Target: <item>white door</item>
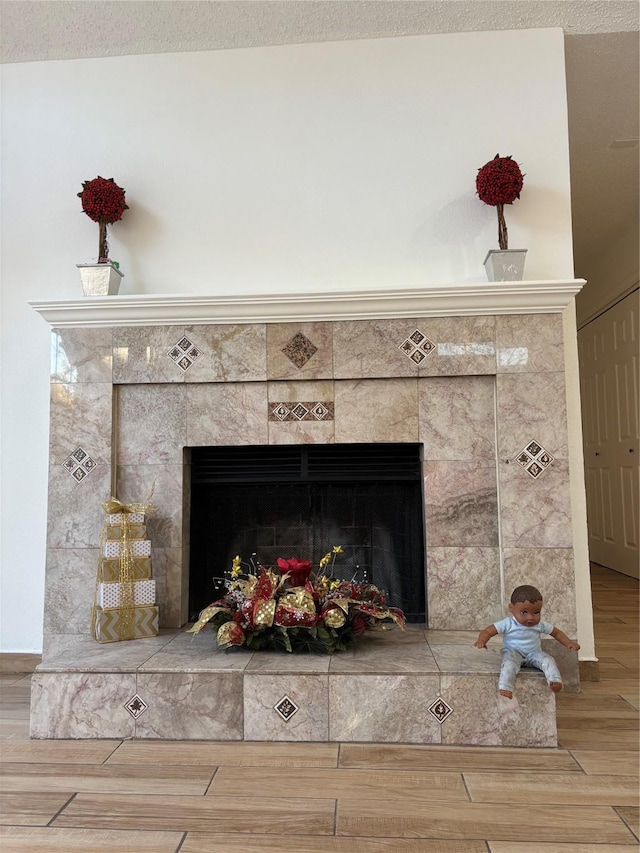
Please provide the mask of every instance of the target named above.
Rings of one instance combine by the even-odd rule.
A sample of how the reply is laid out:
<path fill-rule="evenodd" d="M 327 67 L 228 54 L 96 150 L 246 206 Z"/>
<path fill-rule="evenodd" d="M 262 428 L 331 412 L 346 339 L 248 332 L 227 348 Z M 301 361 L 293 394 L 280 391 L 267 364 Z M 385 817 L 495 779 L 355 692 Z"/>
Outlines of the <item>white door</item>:
<path fill-rule="evenodd" d="M 581 385 L 587 506 L 590 560 L 634 577 L 639 577 L 639 429 L 638 406 L 639 356 L 638 332 L 640 293 L 636 290 L 578 331 L 578 338 Z"/>

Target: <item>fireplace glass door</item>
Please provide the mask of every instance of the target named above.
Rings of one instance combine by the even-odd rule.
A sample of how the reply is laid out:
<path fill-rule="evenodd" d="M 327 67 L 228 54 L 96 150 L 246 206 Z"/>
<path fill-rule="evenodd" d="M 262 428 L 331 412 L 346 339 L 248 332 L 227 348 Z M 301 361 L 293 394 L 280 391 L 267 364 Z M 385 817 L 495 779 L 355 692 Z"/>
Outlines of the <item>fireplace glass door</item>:
<path fill-rule="evenodd" d="M 338 578 L 371 582 L 387 593 L 389 605 L 402 608 L 410 622 L 426 622 L 422 451 L 420 444 L 338 444 L 334 445 L 307 445 L 191 448 L 191 524 L 189 618 L 195 620 L 199 611 L 220 595 L 234 557 L 239 554 L 244 561 L 275 567 L 278 557 L 310 559 L 316 569 L 320 558 L 338 544 L 344 552 L 336 557 L 333 573 Z"/>

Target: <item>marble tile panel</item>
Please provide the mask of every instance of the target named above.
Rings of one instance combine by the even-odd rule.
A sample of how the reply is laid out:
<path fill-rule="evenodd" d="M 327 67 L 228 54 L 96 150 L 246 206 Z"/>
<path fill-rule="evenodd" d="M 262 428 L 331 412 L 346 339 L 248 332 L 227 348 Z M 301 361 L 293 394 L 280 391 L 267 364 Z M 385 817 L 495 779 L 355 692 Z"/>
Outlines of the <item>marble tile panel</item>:
<path fill-rule="evenodd" d="M 395 628 L 382 632 L 369 632 L 352 648 L 332 656 L 329 670 L 331 674 L 361 673 L 378 675 L 417 674 L 437 673 L 438 669 L 435 659 L 425 639 L 425 631 L 409 628 L 405 633 Z"/>
<path fill-rule="evenodd" d="M 177 740 L 243 740 L 242 672 L 221 673 L 139 673 L 137 677 L 137 692 L 149 707 L 136 719 L 135 734 L 136 738 L 157 738 Z"/>
<path fill-rule="evenodd" d="M 333 323 L 334 375 L 336 379 L 347 379 L 397 377 L 415 377 L 419 374 L 417 365 L 400 347 L 418 328 L 429 338 L 428 331 L 423 327 L 431 320 L 397 319 L 348 321 Z M 425 360 L 434 356 L 424 355 Z"/>
<path fill-rule="evenodd" d="M 333 324 L 324 322 L 304 322 L 302 323 L 276 323 L 267 325 L 267 376 L 269 380 L 316 379 L 333 378 Z M 287 348 L 289 355 L 282 351 Z"/>
<path fill-rule="evenodd" d="M 92 643 L 96 643 L 88 635 L 59 633 L 50 633 L 44 630 L 43 635 L 43 646 L 42 659 L 45 671 L 48 660 L 58 657 L 69 650 L 80 647 L 84 649 L 89 639 Z"/>
<path fill-rule="evenodd" d="M 182 548 L 156 548 L 152 546 L 152 576 L 156 583 L 156 602 L 159 607 L 159 628 L 180 628 L 184 623 L 182 616 L 181 602 L 183 594 L 182 585 Z"/>
<path fill-rule="evenodd" d="M 128 738 L 134 735 L 134 721 L 124 706 L 136 693 L 136 674 L 74 673 L 35 673 L 32 679 L 31 737 L 64 739 L 87 738 Z"/>
<path fill-rule="evenodd" d="M 345 380 L 335 382 L 335 440 L 342 443 L 357 442 L 418 442 L 418 399 L 416 379 L 374 379 L 372 380 Z"/>
<path fill-rule="evenodd" d="M 245 445 L 267 444 L 268 440 L 267 401 L 267 383 L 227 383 L 225 384 L 210 384 L 188 385 L 187 390 L 187 445 L 192 446 Z"/>
<path fill-rule="evenodd" d="M 435 350 L 419 364 L 419 376 L 447 376 L 495 374 L 496 370 L 495 335 L 495 316 L 479 316 L 477 317 L 458 317 L 426 318 L 420 321 L 420 330 L 437 345 Z"/>
<path fill-rule="evenodd" d="M 47 542 L 48 548 L 99 548 L 104 515 L 101 504 L 108 499 L 111 492 L 111 468 L 105 464 L 99 464 L 79 483 L 60 465 L 50 466 L 49 475 Z"/>
<path fill-rule="evenodd" d="M 536 374 L 505 374 L 497 376 L 498 457 L 513 460 L 533 439 L 555 458 L 566 458 L 568 454 L 565 383 L 563 373 L 540 373 Z"/>
<path fill-rule="evenodd" d="M 507 598 L 506 606 L 513 590 L 520 585 L 529 584 L 538 588 L 542 594 L 544 604 L 543 619 L 553 624 L 572 638 L 576 638 L 575 568 L 572 548 L 504 548 L 504 568 L 505 590 Z"/>
<path fill-rule="evenodd" d="M 430 629 L 453 630 L 469 630 L 473 628 L 480 630 L 502 616 L 500 553 L 498 548 L 468 547 L 444 547 L 432 546 L 427 549 L 427 588 L 429 607 L 429 625 Z M 473 601 L 473 607 L 468 606 Z"/>
<path fill-rule="evenodd" d="M 501 529 L 503 547 L 508 548 L 570 548 L 573 541 L 569 484 L 569 470 L 567 461 L 557 459 L 537 479 L 533 479 L 516 461 L 508 463 L 501 461 L 499 465 Z"/>
<path fill-rule="evenodd" d="M 465 461 L 426 461 L 424 467 L 426 534 L 427 548 L 442 546 L 486 546 L 493 547 L 498 546 L 496 464 L 472 465 Z"/>
<path fill-rule="evenodd" d="M 236 649 L 228 651 L 217 646 L 215 630 L 206 628 L 197 635 L 181 631 L 138 668 L 138 672 L 170 672 L 187 673 L 244 671 L 252 659 L 253 653 L 245 649 Z"/>
<path fill-rule="evenodd" d="M 122 384 L 184 382 L 185 375 L 183 371 L 168 355 L 168 351 L 184 336 L 184 328 L 180 326 L 147 326 L 143 327 L 113 327 L 113 380 L 115 384 Z"/>
<path fill-rule="evenodd" d="M 432 377 L 418 380 L 419 402 L 419 436 L 424 445 L 425 460 L 481 460 L 486 461 L 495 459 L 495 415 L 494 392 L 495 380 L 490 376 L 479 376 L 473 377 L 458 376 L 454 377 Z"/>
<path fill-rule="evenodd" d="M 328 702 L 328 678 L 327 674 L 307 675 L 288 674 L 280 675 L 244 674 L 244 739 L 260 741 L 327 741 L 329 737 Z M 286 695 L 299 709 L 285 722 L 274 708 Z"/>
<path fill-rule="evenodd" d="M 498 675 L 441 675 L 441 696 L 455 711 L 442 725 L 442 744 L 450 744 L 486 746 L 557 747 L 557 735 L 555 713 L 555 696 L 549 689 L 541 673 L 531 670 L 523 670 L 518 676 L 514 698 L 510 700 L 498 694 Z"/>
<path fill-rule="evenodd" d="M 266 324 L 214 324 L 189 326 L 185 328 L 185 336 L 198 347 L 201 355 L 185 373 L 185 382 L 230 382 L 265 381 L 267 377 L 266 362 Z"/>
<path fill-rule="evenodd" d="M 79 445 L 97 463 L 110 463 L 111 456 L 112 408 L 113 393 L 111 384 L 101 383 L 55 383 L 51 385 L 50 404 L 49 463 L 62 465 Z"/>
<path fill-rule="evenodd" d="M 269 403 L 284 401 L 293 401 L 297 402 L 310 400 L 325 401 L 334 401 L 334 382 L 330 379 L 325 380 L 305 381 L 271 381 L 267 383 L 267 395 Z"/>
<path fill-rule="evenodd" d="M 183 448 L 187 444 L 186 437 L 187 426 L 186 389 L 181 386 L 163 384 L 143 385 L 119 386 L 117 396 L 117 450 L 118 464 L 125 465 L 166 463 L 183 464 Z"/>
<path fill-rule="evenodd" d="M 440 680 L 439 675 L 348 675 L 332 674 L 329 678 L 330 740 L 345 742 L 372 742 L 441 743 L 440 725 L 427 710 L 430 704 L 438 697 Z"/>
<path fill-rule="evenodd" d="M 530 315 L 496 315 L 496 334 L 497 368 L 498 373 L 534 373 L 564 371 L 563 327 L 561 314 L 532 314 Z"/>
<path fill-rule="evenodd" d="M 154 637 L 104 644 L 99 643 L 89 636 L 77 636 L 74 643 L 61 643 L 56 653 L 49 654 L 37 668 L 37 672 L 50 673 L 125 673 L 134 671 L 173 639 L 174 633 L 168 632 Z"/>
<path fill-rule="evenodd" d="M 246 667 L 246 673 L 254 673 L 264 675 L 298 674 L 303 675 L 314 673 L 328 673 L 332 656 L 311 654 L 305 655 L 263 651 L 254 653 Z"/>
<path fill-rule="evenodd" d="M 95 382 L 112 384 L 112 332 L 110 328 L 60 328 L 51 330 L 51 383 Z"/>
<path fill-rule="evenodd" d="M 478 634 L 478 630 L 469 631 L 429 629 L 425 631 L 426 639 L 429 645 L 458 645 L 466 648 L 474 644 Z"/>
<path fill-rule="evenodd" d="M 333 444 L 335 440 L 335 421 L 314 421 L 297 422 L 293 421 L 280 423 L 271 421 L 268 425 L 269 445 L 302 444 Z"/>
<path fill-rule="evenodd" d="M 151 502 L 155 508 L 147 517 L 147 534 L 152 543 L 152 547 L 165 548 L 180 548 L 182 543 L 183 489 L 183 466 L 179 464 L 164 464 L 140 465 L 118 465 L 117 470 L 117 483 L 116 492 L 118 499 L 125 503 L 142 502 Z"/>
<path fill-rule="evenodd" d="M 75 549 L 48 549 L 45 576 L 44 632 L 52 634 L 90 634 L 91 610 L 94 598 L 99 555 L 99 548 Z"/>
<path fill-rule="evenodd" d="M 468 674 L 491 673 L 498 675 L 501 663 L 501 643 L 492 644 L 486 649 L 478 649 L 474 647 L 473 643 L 477 637 L 477 633 L 472 643 L 465 647 L 448 644 L 440 645 L 432 643 L 431 648 L 440 671 L 448 675 L 455 674 Z"/>

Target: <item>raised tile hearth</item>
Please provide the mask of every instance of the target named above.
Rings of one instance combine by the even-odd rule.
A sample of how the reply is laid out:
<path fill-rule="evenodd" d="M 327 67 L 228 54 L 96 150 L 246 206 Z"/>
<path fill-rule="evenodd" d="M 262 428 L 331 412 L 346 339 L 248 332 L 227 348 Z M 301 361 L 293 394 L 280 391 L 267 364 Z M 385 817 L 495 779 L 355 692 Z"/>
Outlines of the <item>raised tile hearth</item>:
<path fill-rule="evenodd" d="M 104 647 L 87 642 L 41 665 L 32 679 L 32 738 L 118 738 L 212 740 L 382 742 L 550 747 L 556 745 L 555 697 L 538 671 L 523 670 L 518 678 L 515 699 L 507 700 L 497 693 L 500 640 L 485 651 L 472 648 L 476 633 L 437 631 L 409 628 L 406 633 L 395 630 L 366 636 L 355 649 L 331 656 L 293 655 L 240 650 L 226 653 L 215 646 L 215 632 L 206 630 L 198 635 L 169 632 L 150 640 L 136 640 Z M 576 689 L 571 656 L 559 658 L 567 689 Z"/>
<path fill-rule="evenodd" d="M 577 631 L 562 311 L 580 288 L 582 281 L 464 284 L 431 289 L 232 297 L 140 296 L 31 303 L 52 326 L 51 411 L 48 520 L 43 662 L 33 679 L 32 732 L 34 737 L 148 737 L 178 739 L 354 740 L 547 746 L 555 744 L 554 700 L 540 674 L 523 673 L 513 703 L 497 696 L 498 652 L 481 652 L 471 646 L 478 631 L 505 614 L 506 596 L 519 583 L 532 583 L 544 591 L 545 618 L 573 637 Z M 191 448 L 239 445 L 349 444 L 358 443 L 412 443 L 422 446 L 425 560 L 428 630 L 368 637 L 356 652 L 329 658 L 219 652 L 210 632 L 194 638 L 181 632 L 188 621 L 190 484 Z M 91 640 L 89 628 L 103 517 L 101 504 L 113 494 L 125 503 L 152 499 L 157 509 L 147 518 L 162 633 L 158 638 L 101 645 Z M 577 659 L 549 639 L 571 689 L 577 689 Z"/>

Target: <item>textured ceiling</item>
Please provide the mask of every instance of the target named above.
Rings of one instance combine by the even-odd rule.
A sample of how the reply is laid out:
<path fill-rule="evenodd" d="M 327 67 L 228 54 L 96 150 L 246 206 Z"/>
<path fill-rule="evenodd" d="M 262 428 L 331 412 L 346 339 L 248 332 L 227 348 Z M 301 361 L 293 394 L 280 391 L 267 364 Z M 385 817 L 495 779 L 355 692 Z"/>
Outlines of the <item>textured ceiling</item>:
<path fill-rule="evenodd" d="M 638 25 L 640 5 L 634 0 L 413 0 L 190 0 L 0 0 L 0 59 L 6 63 L 156 53 L 256 47 L 270 45 L 454 32 L 547 27 L 562 27 L 566 34 L 567 86 L 576 274 L 588 277 L 589 260 L 618 231 L 638 217 L 638 147 L 610 147 L 613 141 L 638 139 Z"/>
<path fill-rule="evenodd" d="M 568 33 L 601 33 L 631 31 L 638 28 L 638 6 L 635 0 L 452 0 L 173 0 L 132 0 L 126 3 L 107 0 L 5 0 L 0 4 L 1 22 L 0 48 L 3 62 L 10 62 L 236 48 L 269 45 L 452 32 L 547 27 L 561 27 Z"/>

